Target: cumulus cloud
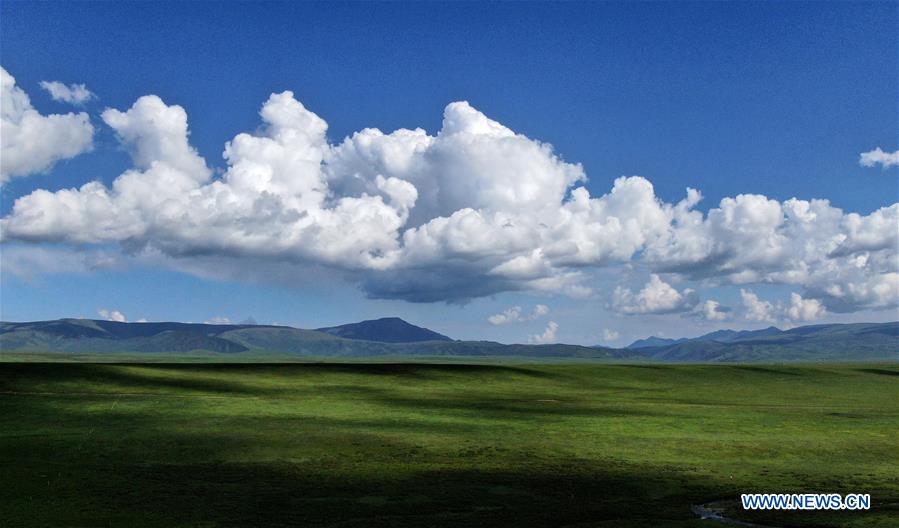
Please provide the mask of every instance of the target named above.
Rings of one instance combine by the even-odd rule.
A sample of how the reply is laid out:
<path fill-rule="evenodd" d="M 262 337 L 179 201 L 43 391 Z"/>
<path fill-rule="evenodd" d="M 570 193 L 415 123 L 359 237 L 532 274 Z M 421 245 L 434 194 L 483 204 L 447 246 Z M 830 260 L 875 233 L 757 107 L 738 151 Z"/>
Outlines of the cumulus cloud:
<path fill-rule="evenodd" d="M 529 342 L 533 344 L 548 344 L 555 343 L 557 340 L 556 336 L 559 325 L 553 321 L 550 321 L 544 331 L 540 334 L 533 335 L 529 338 Z"/>
<path fill-rule="evenodd" d="M 222 316 L 216 316 L 211 318 L 204 321 L 205 325 L 206 324 L 227 325 L 232 323 L 231 322 L 230 318 Z"/>
<path fill-rule="evenodd" d="M 720 284 L 742 284 L 765 283 L 800 285 L 811 291 L 821 291 L 836 287 L 840 289 L 840 303 L 849 311 L 872 306 L 895 306 L 899 299 L 858 293 L 872 291 L 872 285 L 894 280 L 889 276 L 897 270 L 896 250 L 899 245 L 899 204 L 883 207 L 865 216 L 854 213 L 845 213 L 825 200 L 790 200 L 778 202 L 756 194 L 722 199 L 719 207 L 710 210 L 706 218 L 694 211 L 676 214 L 670 230 L 647 247 L 643 261 L 657 269 L 681 274 L 693 279 L 713 281 Z M 854 265 L 863 257 L 867 265 Z"/>
<path fill-rule="evenodd" d="M 618 331 L 611 329 L 603 329 L 602 333 L 603 337 L 603 341 L 607 342 L 611 342 L 619 340 L 620 335 Z"/>
<path fill-rule="evenodd" d="M 607 193 L 593 197 L 583 184 L 587 179 L 582 166 L 564 161 L 550 145 L 515 132 L 461 101 L 445 107 L 441 129 L 433 135 L 421 129 L 385 132 L 366 128 L 333 145 L 326 140 L 327 123 L 297 100 L 290 91 L 269 96 L 260 110 L 262 125 L 251 133 L 239 133 L 224 147 L 225 170 L 215 175 L 189 142 L 187 111 L 153 96 L 140 97 L 128 110 L 107 109 L 101 116 L 130 153 L 134 164 L 108 186 L 95 182 L 53 192 L 38 190 L 17 199 L 0 225 L 4 240 L 90 245 L 118 244 L 131 255 L 150 254 L 180 262 L 272 263 L 299 270 L 326 268 L 358 284 L 368 296 L 422 302 L 458 302 L 508 291 L 539 291 L 583 298 L 594 294 L 593 269 L 637 262 L 654 273 L 646 287 L 635 293 L 625 287 L 615 292 L 615 304 L 622 313 L 687 312 L 698 304 L 694 290 L 677 290 L 657 275 L 720 285 L 790 284 L 835 312 L 896 305 L 899 203 L 864 215 L 843 212 L 825 200 L 773 200 L 761 195 L 727 196 L 705 214 L 695 209 L 702 193 L 690 188 L 679 203 L 662 202 L 647 179 L 637 176 L 617 178 Z"/>
<path fill-rule="evenodd" d="M 698 301 L 695 291 L 689 288 L 680 292 L 664 281 L 657 274 L 652 274 L 649 280 L 640 291 L 634 293 L 631 289 L 619 286 L 615 290 L 613 295 L 612 308 L 616 311 L 626 314 L 651 314 L 670 313 L 686 311 L 694 307 Z"/>
<path fill-rule="evenodd" d="M 740 288 L 740 292 L 745 312 L 745 318 L 750 321 L 763 322 L 775 322 L 777 309 L 772 303 L 760 299 L 757 294 L 749 290 Z"/>
<path fill-rule="evenodd" d="M 498 326 L 522 320 L 521 315 L 521 306 L 515 306 L 510 308 L 509 308 L 500 313 L 492 315 L 488 317 L 488 322 L 492 325 Z"/>
<path fill-rule="evenodd" d="M 532 311 L 531 318 L 535 319 L 539 317 L 547 315 L 550 311 L 548 306 L 541 304 L 537 304 Z"/>
<path fill-rule="evenodd" d="M 542 304 L 537 304 L 529 314 L 523 314 L 521 306 L 515 306 L 507 309 L 500 313 L 489 316 L 487 321 L 492 325 L 497 326 L 515 322 L 532 321 L 549 313 L 549 307 Z"/>
<path fill-rule="evenodd" d="M 729 313 L 730 309 L 726 307 L 721 306 L 719 302 L 712 300 L 706 300 L 700 307 L 700 312 L 703 318 L 709 321 L 722 321 L 728 319 L 730 315 Z"/>
<path fill-rule="evenodd" d="M 41 81 L 40 86 L 49 93 L 52 99 L 56 101 L 77 105 L 82 105 L 95 96 L 84 84 L 74 84 L 66 85 L 58 81 Z"/>
<path fill-rule="evenodd" d="M 879 146 L 877 149 L 860 154 L 859 163 L 861 166 L 868 167 L 873 167 L 879 164 L 885 169 L 895 166 L 899 166 L 899 150 L 892 152 L 885 152 Z"/>
<path fill-rule="evenodd" d="M 793 321 L 812 321 L 820 318 L 826 315 L 826 310 L 821 301 L 814 299 L 804 299 L 800 294 L 793 292 L 790 297 L 790 306 L 786 308 L 786 314 L 789 319 Z"/>
<path fill-rule="evenodd" d="M 103 270 L 118 268 L 122 266 L 121 259 L 117 252 L 112 252 L 100 249 L 80 250 L 63 247 L 47 247 L 24 245 L 5 245 L 0 252 L 0 275 L 7 274 L 30 280 L 45 274 L 68 273 L 80 274 Z"/>
<path fill-rule="evenodd" d="M 0 139 L 0 184 L 14 177 L 21 177 L 46 171 L 58 161 L 71 158 L 91 150 L 94 130 L 86 113 L 76 113 L 42 115 L 32 106 L 29 96 L 20 88 L 16 86 L 15 78 L 4 69 L 0 68 Z"/>
<path fill-rule="evenodd" d="M 108 321 L 123 322 L 127 322 L 127 318 L 121 311 L 117 310 L 110 310 L 102 308 L 97 310 L 97 312 L 103 319 Z"/>
<path fill-rule="evenodd" d="M 820 299 L 806 298 L 795 292 L 791 293 L 788 305 L 779 302 L 774 303 L 760 299 L 754 292 L 746 289 L 740 289 L 744 311 L 744 316 L 746 320 L 758 322 L 775 322 L 779 320 L 797 322 L 805 322 L 812 321 L 822 318 L 828 313 L 824 304 Z"/>

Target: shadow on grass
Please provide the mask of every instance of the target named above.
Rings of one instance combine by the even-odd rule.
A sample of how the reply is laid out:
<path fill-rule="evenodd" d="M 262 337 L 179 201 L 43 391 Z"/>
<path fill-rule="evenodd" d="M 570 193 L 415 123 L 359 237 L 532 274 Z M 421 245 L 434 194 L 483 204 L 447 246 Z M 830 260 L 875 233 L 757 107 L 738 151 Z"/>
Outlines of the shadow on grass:
<path fill-rule="evenodd" d="M 586 403 L 487 398 L 474 393 L 406 397 L 391 387 L 354 387 L 338 376 L 339 384 L 307 386 L 309 379 L 336 373 L 400 372 L 401 377 L 463 372 L 508 374 L 507 367 L 467 370 L 461 365 L 413 365 L 411 370 L 382 365 L 317 365 L 237 366 L 146 367 L 154 375 L 140 375 L 145 367 L 32 365 L 0 367 L 1 382 L 24 388 L 30 383 L 89 380 L 94 383 L 222 393 L 256 394 L 257 384 L 175 377 L 189 371 L 203 375 L 226 369 L 240 375 L 297 375 L 292 399 L 276 397 L 212 408 L 200 397 L 160 406 L 145 401 L 115 405 L 113 394 L 92 396 L 84 401 L 107 397 L 111 405 L 103 410 L 79 405 L 76 398 L 0 396 L 0 442 L 0 514 L 8 526 L 212 526 L 225 527 L 270 526 L 296 527 L 477 526 L 541 527 L 545 526 L 672 527 L 706 526 L 689 509 L 714 497 L 737 497 L 741 483 L 664 466 L 577 457 L 549 451 L 524 452 L 506 448 L 515 443 L 501 432 L 504 419 L 526 420 L 613 416 L 641 418 L 643 410 L 597 408 Z M 354 410 L 354 402 L 328 398 L 328 404 L 341 403 L 342 417 L 277 415 L 268 405 L 304 405 L 304 413 L 319 410 L 308 395 L 338 396 L 340 392 L 360 396 L 375 407 Z M 422 422 L 422 415 L 449 417 L 452 423 Z M 457 420 L 459 413 L 479 421 Z M 173 378 L 159 380 L 169 370 Z"/>
<path fill-rule="evenodd" d="M 119 461 L 114 465 L 87 465 L 77 474 L 65 470 L 49 483 L 31 482 L 15 491 L 18 501 L 6 504 L 14 514 L 6 519 L 16 526 L 108 525 L 147 526 L 352 526 L 551 527 L 608 522 L 610 526 L 693 526 L 694 517 L 688 506 L 693 498 L 714 488 L 681 488 L 662 473 L 641 473 L 638 467 L 611 469 L 576 467 L 500 469 L 434 469 L 410 472 L 408 467 L 396 467 L 393 474 L 361 473 L 350 475 L 328 472 L 326 468 L 280 463 L 250 464 L 227 463 L 147 464 Z M 43 504 L 28 512 L 24 493 Z M 75 477 L 81 482 L 78 491 L 60 480 Z M 677 489 L 663 498 L 653 497 L 656 489 Z"/>
<path fill-rule="evenodd" d="M 880 368 L 860 368 L 862 369 L 857 369 L 857 371 L 870 374 L 890 376 L 899 376 L 899 370 L 892 370 Z"/>
<path fill-rule="evenodd" d="M 691 482 L 674 472 L 558 456 L 532 459 L 501 446 L 502 435 L 482 436 L 493 425 L 424 423 L 405 414 L 352 418 L 255 416 L 236 413 L 218 426 L 200 398 L 156 408 L 144 400 L 96 409 L 75 398 L 0 395 L 0 448 L 0 509 L 8 526 L 297 526 L 365 526 L 557 526 L 608 521 L 611 526 L 648 526 L 661 517 L 689 527 L 694 520 L 689 501 L 717 490 L 708 483 Z M 61 374 L 57 370 L 31 365 L 29 379 L 85 379 L 84 373 Z M 447 449 L 434 444 L 417 445 L 424 434 L 456 435 L 463 444 Z M 116 369 L 96 368 L 88 378 L 119 386 L 124 381 Z M 507 406 L 487 406 L 486 411 L 508 413 Z M 22 370 L 5 368 L 4 377 Z M 408 406 L 410 402 L 399 400 L 390 405 Z M 184 387 L 180 382 L 160 387 Z M 83 400 L 96 404 L 96 395 Z M 25 437 L 15 432 L 38 432 Z M 448 409 L 466 408 L 453 403 Z"/>
<path fill-rule="evenodd" d="M 52 383 L 48 389 L 52 392 L 52 384 L 84 385 L 85 391 L 90 393 L 92 385 L 105 385 L 109 386 L 100 393 L 120 392 L 167 391 L 172 389 L 233 395 L 260 394 L 266 391 L 260 387 L 251 387 L 245 384 L 218 379 L 177 376 L 165 376 L 167 371 L 183 373 L 194 369 L 169 369 L 155 365 L 151 366 L 86 364 L 34 363 L 11 363 L 0 366 L 0 390 L 13 392 L 28 389 L 29 384 L 35 381 Z"/>
<path fill-rule="evenodd" d="M 597 418 L 606 417 L 647 417 L 670 416 L 670 413 L 661 413 L 646 409 L 639 409 L 615 407 L 603 407 L 596 404 L 576 401 L 562 401 L 550 399 L 501 399 L 488 396 L 480 397 L 468 393 L 464 399 L 440 398 L 423 398 L 417 399 L 392 396 L 385 394 L 378 398 L 379 402 L 393 407 L 424 412 L 449 412 L 453 414 L 462 413 L 490 417 L 496 419 L 504 418 L 589 417 Z"/>
<path fill-rule="evenodd" d="M 801 376 L 803 373 L 794 369 L 780 369 L 768 367 L 744 365 L 737 365 L 731 367 L 734 369 L 744 371 L 771 375 L 784 376 Z"/>
<path fill-rule="evenodd" d="M 308 527 L 465 526 L 561 526 L 607 522 L 609 526 L 692 526 L 695 519 L 688 507 L 696 498 L 722 492 L 720 486 L 680 476 L 676 471 L 561 457 L 549 461 L 527 460 L 493 450 L 486 454 L 470 450 L 471 458 L 450 456 L 381 435 L 379 420 L 355 424 L 321 421 L 306 424 L 310 434 L 296 437 L 290 460 L 260 456 L 258 462 L 232 462 L 235 453 L 252 453 L 285 440 L 226 431 L 197 434 L 171 428 L 150 414 L 128 413 L 128 421 L 78 439 L 54 435 L 25 439 L 0 437 L 0 487 L 0 509 L 8 526 L 210 526 L 233 527 L 260 526 Z M 52 420 L 65 411 L 47 405 L 45 399 L 33 398 L 22 407 L 33 417 Z M 76 422 L 90 420 L 95 427 L 103 427 L 96 414 L 75 412 Z M 117 437 L 126 430 L 127 438 Z"/>
<path fill-rule="evenodd" d="M 299 371 L 315 373 L 338 373 L 416 378 L 432 378 L 447 375 L 491 374 L 521 376 L 536 378 L 556 378 L 561 376 L 555 373 L 518 366 L 505 365 L 446 363 L 442 364 L 424 363 L 310 363 L 299 365 L 284 365 L 293 372 Z"/>

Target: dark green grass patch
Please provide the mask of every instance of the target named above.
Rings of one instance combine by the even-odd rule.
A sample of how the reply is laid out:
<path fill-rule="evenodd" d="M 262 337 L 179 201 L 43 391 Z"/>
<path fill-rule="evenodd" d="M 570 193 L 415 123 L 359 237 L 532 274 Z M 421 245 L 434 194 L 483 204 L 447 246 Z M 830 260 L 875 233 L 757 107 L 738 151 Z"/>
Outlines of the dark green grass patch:
<path fill-rule="evenodd" d="M 710 526 L 690 512 L 690 505 L 724 499 L 731 516 L 773 526 L 899 526 L 899 368 L 893 365 L 806 366 L 381 364 L 145 365 L 8 363 L 0 365 L 0 523 L 4 526 L 604 526 L 613 527 Z M 871 492 L 875 508 L 868 512 L 742 512 L 733 500 L 744 492 Z"/>

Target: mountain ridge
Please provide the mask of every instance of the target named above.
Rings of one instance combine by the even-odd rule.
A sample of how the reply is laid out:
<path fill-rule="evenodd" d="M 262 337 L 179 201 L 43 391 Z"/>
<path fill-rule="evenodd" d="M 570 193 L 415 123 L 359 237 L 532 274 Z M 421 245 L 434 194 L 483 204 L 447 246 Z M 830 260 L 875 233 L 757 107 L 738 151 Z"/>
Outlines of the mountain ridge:
<path fill-rule="evenodd" d="M 457 341 L 425 328 L 415 326 L 397 318 L 385 318 L 361 323 L 382 323 L 374 329 L 399 329 L 402 335 L 380 336 L 393 341 L 373 341 L 371 336 L 350 332 L 354 338 L 340 336 L 324 331 L 269 325 L 186 323 L 170 322 L 127 323 L 87 319 L 66 319 L 30 322 L 0 322 L 0 352 L 116 353 L 187 352 L 206 351 L 227 355 L 245 352 L 279 356 L 328 357 L 369 357 L 392 356 L 425 357 L 429 356 L 496 357 L 512 356 L 611 360 L 627 353 L 613 349 L 561 344 L 545 345 L 504 344 L 487 341 Z M 359 322 L 325 329 L 358 329 Z M 428 337 L 427 341 L 412 341 L 420 337 Z M 360 327 L 371 330 L 371 324 Z"/>
<path fill-rule="evenodd" d="M 772 326 L 764 329 L 744 331 L 720 330 L 693 338 L 687 338 L 654 346 L 640 346 L 650 338 L 636 341 L 627 347 L 639 346 L 634 350 L 652 360 L 665 361 L 692 361 L 696 362 L 715 361 L 804 361 L 899 360 L 899 322 L 882 323 L 860 323 L 811 325 L 782 330 Z"/>
<path fill-rule="evenodd" d="M 766 328 L 757 330 L 740 330 L 724 329 L 718 330 L 692 338 L 666 338 L 655 336 L 639 339 L 623 348 L 631 349 L 644 348 L 652 346 L 662 346 L 673 345 L 689 341 L 706 341 L 729 342 L 751 336 L 757 336 L 774 335 L 785 332 L 778 328 L 771 326 Z M 810 325 L 810 327 L 820 325 Z"/>
<path fill-rule="evenodd" d="M 376 319 L 330 327 L 317 328 L 316 331 L 327 333 L 339 337 L 350 339 L 392 343 L 411 342 L 444 341 L 454 341 L 450 338 L 432 330 L 411 324 L 397 317 L 385 317 Z"/>
<path fill-rule="evenodd" d="M 559 343 L 546 345 L 504 344 L 488 341 L 457 341 L 426 328 L 416 326 L 397 318 L 383 318 L 315 330 L 269 325 L 157 322 L 131 323 L 86 319 L 66 319 L 30 322 L 0 322 L 0 352 L 105 353 L 180 353 L 202 351 L 226 356 L 243 353 L 281 357 L 297 356 L 306 357 L 499 357 L 560 358 L 614 361 L 690 362 L 889 361 L 899 361 L 899 322 L 812 325 L 785 330 L 775 328 L 747 331 L 722 330 L 685 340 L 658 340 L 636 348 L 589 347 Z"/>

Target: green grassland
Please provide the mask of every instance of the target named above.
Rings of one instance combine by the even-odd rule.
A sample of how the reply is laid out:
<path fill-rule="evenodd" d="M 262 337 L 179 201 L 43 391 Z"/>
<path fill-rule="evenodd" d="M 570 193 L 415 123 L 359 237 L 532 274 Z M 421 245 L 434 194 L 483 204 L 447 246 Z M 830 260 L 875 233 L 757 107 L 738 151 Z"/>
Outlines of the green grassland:
<path fill-rule="evenodd" d="M 258 526 L 600 526 L 604 527 L 715 526 L 690 512 L 693 504 L 724 500 L 730 516 L 771 526 L 899 527 L 899 366 L 878 364 L 803 366 L 536 364 L 319 363 L 295 364 L 114 364 L 0 363 L 0 523 L 4 526 L 157 526 L 239 527 Z M 875 506 L 870 512 L 745 513 L 732 502 L 742 492 L 868 492 Z"/>

